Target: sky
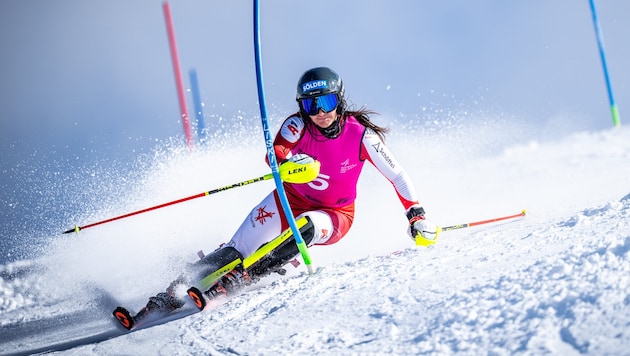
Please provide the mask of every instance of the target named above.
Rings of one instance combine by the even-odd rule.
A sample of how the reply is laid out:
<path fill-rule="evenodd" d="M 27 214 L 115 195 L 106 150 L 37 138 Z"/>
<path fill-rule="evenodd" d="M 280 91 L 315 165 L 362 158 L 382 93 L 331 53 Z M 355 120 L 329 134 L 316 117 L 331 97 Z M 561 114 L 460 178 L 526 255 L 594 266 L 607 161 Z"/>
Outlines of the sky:
<path fill-rule="evenodd" d="M 411 122 L 434 123 L 468 115 L 486 115 L 488 121 L 514 121 L 523 123 L 525 131 L 534 128 L 541 137 L 582 130 L 610 128 L 609 107 L 588 1 L 457 1 L 435 2 L 401 1 L 343 1 L 296 2 L 284 0 L 263 2 L 261 13 L 262 58 L 269 115 L 273 125 L 296 109 L 294 98 L 297 78 L 308 68 L 325 65 L 336 69 L 345 81 L 348 99 L 358 107 L 365 105 L 383 115 L 383 122 L 401 125 Z M 0 45 L 3 54 L 0 69 L 0 175 L 0 196 L 3 236 L 49 235 L 61 228 L 82 199 L 103 199 L 75 184 L 86 176 L 139 169 L 128 163 L 140 161 L 165 142 L 179 146 L 184 142 L 161 1 L 4 1 L 0 2 Z M 235 131 L 260 131 L 253 53 L 252 8 L 250 2 L 170 1 L 185 86 L 190 88 L 188 73 L 192 68 L 198 72 L 206 125 L 214 141 Z M 630 26 L 623 16 L 630 11 L 627 1 L 598 1 L 599 17 L 604 36 L 610 74 L 622 120 L 630 99 L 630 72 L 623 63 L 630 53 L 630 45 L 626 38 Z M 188 94 L 189 115 L 193 104 Z M 252 151 L 252 159 L 261 153 Z"/>

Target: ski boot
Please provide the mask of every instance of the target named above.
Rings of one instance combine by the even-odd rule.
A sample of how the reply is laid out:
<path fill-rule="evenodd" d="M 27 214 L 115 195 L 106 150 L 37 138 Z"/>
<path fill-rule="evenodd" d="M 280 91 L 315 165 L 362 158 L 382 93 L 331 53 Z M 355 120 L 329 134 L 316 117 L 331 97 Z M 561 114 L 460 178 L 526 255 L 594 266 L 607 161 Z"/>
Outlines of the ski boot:
<path fill-rule="evenodd" d="M 207 301 L 229 296 L 234 295 L 244 287 L 254 283 L 248 272 L 244 269 L 242 265 L 238 265 L 236 268 L 228 272 L 206 291 L 202 292 L 196 287 L 192 287 L 188 289 L 187 293 L 199 310 L 203 310 L 207 306 Z"/>
<path fill-rule="evenodd" d="M 159 292 L 156 296 L 150 297 L 148 303 L 137 314 L 132 316 L 130 312 L 125 307 L 118 307 L 114 310 L 113 315 L 120 323 L 124 327 L 129 330 L 133 328 L 137 323 L 150 315 L 159 314 L 165 314 L 171 312 L 184 306 L 186 303 L 175 295 L 176 288 L 186 283 L 182 278 L 178 278 L 176 281 L 172 282 L 165 292 Z"/>

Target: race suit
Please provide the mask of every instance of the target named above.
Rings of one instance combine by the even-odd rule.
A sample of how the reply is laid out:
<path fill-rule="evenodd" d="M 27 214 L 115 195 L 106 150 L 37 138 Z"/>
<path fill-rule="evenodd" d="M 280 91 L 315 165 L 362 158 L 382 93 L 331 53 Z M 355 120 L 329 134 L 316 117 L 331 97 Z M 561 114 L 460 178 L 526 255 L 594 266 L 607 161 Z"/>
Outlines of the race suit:
<path fill-rule="evenodd" d="M 321 166 L 319 175 L 311 182 L 304 184 L 283 183 L 292 212 L 295 217 L 308 216 L 314 224 L 314 236 L 309 245 L 324 245 L 336 243 L 348 232 L 353 222 L 357 183 L 365 161 L 369 161 L 381 174 L 391 182 L 405 210 L 418 202 L 414 187 L 405 171 L 398 163 L 379 136 L 364 126 L 353 116 L 344 116 L 341 131 L 336 138 L 330 139 L 321 134 L 311 121 L 307 123 L 297 114 L 293 114 L 284 121 L 274 140 L 274 149 L 278 162 L 298 153 L 307 154 L 320 162 Z M 244 257 L 251 255 L 257 248 L 273 239 L 289 226 L 278 197 L 278 192 L 275 190 L 253 209 L 227 245 L 235 247 Z"/>

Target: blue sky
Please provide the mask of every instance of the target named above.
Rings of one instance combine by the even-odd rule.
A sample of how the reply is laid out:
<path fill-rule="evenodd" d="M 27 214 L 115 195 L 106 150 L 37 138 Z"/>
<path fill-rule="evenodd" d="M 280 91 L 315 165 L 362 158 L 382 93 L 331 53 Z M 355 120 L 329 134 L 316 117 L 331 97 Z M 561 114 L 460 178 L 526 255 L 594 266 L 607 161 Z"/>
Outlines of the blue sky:
<path fill-rule="evenodd" d="M 309 67 L 325 65 L 336 69 L 344 78 L 349 99 L 358 106 L 366 105 L 390 118 L 435 120 L 461 110 L 474 113 L 494 112 L 496 117 L 519 120 L 547 129 L 551 136 L 568 131 L 611 127 L 608 100 L 588 0 L 522 1 L 324 1 L 312 2 L 277 0 L 262 2 L 261 24 L 265 86 L 270 115 L 279 119 L 295 110 L 295 87 L 298 76 Z M 130 161 L 151 150 L 159 142 L 183 135 L 162 9 L 162 1 L 5 0 L 0 2 L 0 46 L 3 55 L 0 70 L 0 157 L 2 226 L 18 225 L 23 229 L 25 210 L 37 221 L 51 203 L 64 210 L 44 192 L 51 185 L 63 197 L 63 186 L 76 180 L 78 173 L 69 173 L 69 168 Z M 198 71 L 207 125 L 211 131 L 238 118 L 253 130 L 260 130 L 252 44 L 252 7 L 250 1 L 213 1 L 171 0 L 171 6 L 184 78 L 189 88 L 188 72 L 192 67 Z M 622 0 L 597 1 L 615 97 L 623 120 L 630 111 L 630 71 L 626 64 L 630 51 L 629 2 Z M 192 102 L 189 95 L 188 109 L 192 116 Z"/>
<path fill-rule="evenodd" d="M 588 1 L 501 1 L 449 1 L 440 3 L 411 1 L 322 1 L 316 2 L 262 1 L 263 59 L 269 103 L 281 107 L 280 115 L 294 108 L 292 99 L 296 78 L 308 67 L 324 64 L 335 68 L 345 78 L 350 95 L 359 105 L 367 104 L 380 111 L 413 113 L 435 101 L 444 106 L 481 102 L 480 107 L 501 109 L 519 116 L 544 118 L 565 112 L 590 116 L 598 115 L 608 106 Z M 3 56 L 1 92 L 2 144 L 41 139 L 55 144 L 102 149 L 98 143 L 128 147 L 145 146 L 143 139 L 168 137 L 182 133 L 160 1 L 2 1 L 0 33 Z M 227 115 L 241 109 L 255 116 L 257 109 L 252 51 L 251 6 L 250 2 L 170 1 L 186 83 L 189 68 L 197 68 L 208 116 L 223 109 Z M 612 81 L 622 113 L 628 90 L 629 73 L 622 63 L 630 49 L 623 37 L 630 26 L 623 24 L 630 5 L 620 1 L 600 1 L 598 7 L 606 44 Z"/>

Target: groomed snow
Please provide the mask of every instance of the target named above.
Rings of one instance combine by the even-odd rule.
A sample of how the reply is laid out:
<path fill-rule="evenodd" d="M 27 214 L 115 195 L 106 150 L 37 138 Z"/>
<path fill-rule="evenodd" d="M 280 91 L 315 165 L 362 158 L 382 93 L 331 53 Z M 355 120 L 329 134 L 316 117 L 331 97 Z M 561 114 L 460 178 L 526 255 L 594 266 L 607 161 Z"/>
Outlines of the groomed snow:
<path fill-rule="evenodd" d="M 0 355 L 50 350 L 69 355 L 163 354 L 264 355 L 289 354 L 553 354 L 630 355 L 630 130 L 626 127 L 595 132 L 581 132 L 546 140 L 518 140 L 518 129 L 497 131 L 472 126 L 461 137 L 394 130 L 388 144 L 411 175 L 430 218 L 443 226 L 515 214 L 526 208 L 527 217 L 443 233 L 434 248 L 414 247 L 406 234 L 405 218 L 392 188 L 368 165 L 360 182 L 357 218 L 349 235 L 336 246 L 310 248 L 316 272 L 309 276 L 303 265 L 283 276 L 271 277 L 214 309 L 124 335 L 109 315 L 118 302 L 137 311 L 151 294 L 164 289 L 186 263 L 194 261 L 198 248 L 208 252 L 229 238 L 251 206 L 273 188 L 273 182 L 258 183 L 121 221 L 85 230 L 77 235 L 56 236 L 40 250 L 40 257 L 0 266 Z M 265 174 L 263 146 L 244 149 L 156 153 L 145 176 L 104 193 L 118 194 L 119 199 L 110 206 L 91 206 L 67 224 L 84 224 Z"/>

